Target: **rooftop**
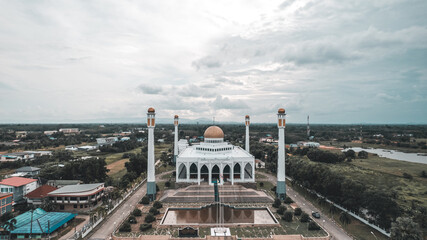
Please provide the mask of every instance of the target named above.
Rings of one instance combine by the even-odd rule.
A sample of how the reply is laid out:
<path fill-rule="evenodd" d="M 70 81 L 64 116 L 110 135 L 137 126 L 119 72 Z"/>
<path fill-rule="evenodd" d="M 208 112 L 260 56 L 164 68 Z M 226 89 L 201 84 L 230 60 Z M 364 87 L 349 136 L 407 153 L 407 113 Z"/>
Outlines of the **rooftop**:
<path fill-rule="evenodd" d="M 40 170 L 40 168 L 28 166 L 24 166 L 26 167 L 23 167 L 16 169 L 16 172 L 31 172 Z"/>
<path fill-rule="evenodd" d="M 71 194 L 82 193 L 91 191 L 95 190 L 99 190 L 97 189 L 105 184 L 103 183 L 96 183 L 94 184 L 85 184 L 71 185 L 65 186 L 49 193 L 49 195 L 58 195 Z"/>
<path fill-rule="evenodd" d="M 11 195 L 13 195 L 13 193 L 0 193 L 0 198 Z"/>
<path fill-rule="evenodd" d="M 57 190 L 57 188 L 49 185 L 43 185 L 38 188 L 34 190 L 26 195 L 27 198 L 42 198 L 47 196 L 48 194 L 49 193 L 55 190 Z"/>
<path fill-rule="evenodd" d="M 0 184 L 17 187 L 25 185 L 30 183 L 38 181 L 35 179 L 26 178 L 20 177 L 10 177 L 12 178 L 8 178 L 1 181 Z"/>

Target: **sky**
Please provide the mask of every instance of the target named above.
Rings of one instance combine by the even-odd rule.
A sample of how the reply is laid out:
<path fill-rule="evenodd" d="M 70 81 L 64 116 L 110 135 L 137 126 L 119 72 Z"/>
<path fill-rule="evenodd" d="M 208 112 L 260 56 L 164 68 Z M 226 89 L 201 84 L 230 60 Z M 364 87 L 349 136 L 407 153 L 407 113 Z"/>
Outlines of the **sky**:
<path fill-rule="evenodd" d="M 256 1 L 252 0 L 214 1 L 201 0 L 159 1 L 128 1 L 124 0 L 80 1 L 18 1 L 0 0 L 0 123 L 28 123 L 137 121 L 145 119 L 148 107 L 154 107 L 158 118 L 172 119 L 175 114 L 185 119 L 213 119 L 226 122 L 243 122 L 246 114 L 250 115 L 252 122 L 275 122 L 278 107 L 286 108 L 287 123 L 304 123 L 308 114 L 312 123 L 427 123 L 427 0 L 360 0 L 356 1 L 316 0 Z"/>

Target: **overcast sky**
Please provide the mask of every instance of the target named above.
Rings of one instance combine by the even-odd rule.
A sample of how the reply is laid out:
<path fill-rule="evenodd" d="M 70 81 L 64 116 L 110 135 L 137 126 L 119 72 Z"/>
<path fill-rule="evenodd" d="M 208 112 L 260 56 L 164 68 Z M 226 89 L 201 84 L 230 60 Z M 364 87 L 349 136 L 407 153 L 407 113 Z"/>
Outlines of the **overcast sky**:
<path fill-rule="evenodd" d="M 18 1 L 0 0 L 0 122 L 65 122 L 96 121 L 100 119 L 144 119 L 148 107 L 154 107 L 159 118 L 172 118 L 175 113 L 186 119 L 206 118 L 221 121 L 244 121 L 244 115 L 250 114 L 253 122 L 275 122 L 278 107 L 285 107 L 289 122 L 305 122 L 307 114 L 313 123 L 427 123 L 427 0 L 370 0 L 344 1 L 340 0 L 240 1 L 181 1 Z"/>

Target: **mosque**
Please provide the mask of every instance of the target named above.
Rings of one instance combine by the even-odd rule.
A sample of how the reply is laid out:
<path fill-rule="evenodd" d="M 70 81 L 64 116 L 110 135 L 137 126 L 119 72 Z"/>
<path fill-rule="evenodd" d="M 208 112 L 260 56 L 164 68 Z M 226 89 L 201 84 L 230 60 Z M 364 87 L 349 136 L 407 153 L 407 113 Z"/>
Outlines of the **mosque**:
<path fill-rule="evenodd" d="M 174 147 L 174 161 L 176 164 L 176 183 L 190 183 L 196 185 L 206 184 L 212 185 L 216 183 L 219 185 L 233 185 L 243 183 L 255 183 L 255 161 L 254 156 L 250 154 L 249 145 L 249 133 L 250 117 L 246 114 L 245 119 L 246 132 L 245 139 L 245 149 L 231 144 L 224 141 L 224 132 L 219 126 L 211 126 L 206 129 L 204 133 L 204 141 L 200 145 L 184 146 L 178 146 L 178 133 L 179 117 L 175 114 L 174 121 L 175 130 Z M 149 108 L 147 114 L 148 139 L 147 178 L 147 194 L 152 201 L 156 198 L 154 154 L 154 143 L 155 111 L 153 108 Z M 277 184 L 276 193 L 279 198 L 284 199 L 286 194 L 285 175 L 285 148 L 284 143 L 285 115 L 285 110 L 281 107 L 278 111 L 278 131 L 279 129 Z"/>

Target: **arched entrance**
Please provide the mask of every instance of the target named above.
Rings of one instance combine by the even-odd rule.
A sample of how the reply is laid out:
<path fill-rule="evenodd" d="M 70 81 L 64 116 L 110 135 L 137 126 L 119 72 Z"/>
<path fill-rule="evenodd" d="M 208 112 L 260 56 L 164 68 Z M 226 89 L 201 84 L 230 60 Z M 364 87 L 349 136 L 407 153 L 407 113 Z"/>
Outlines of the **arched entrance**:
<path fill-rule="evenodd" d="M 194 163 L 192 164 L 191 165 L 189 170 L 190 174 L 190 179 L 197 179 L 198 177 L 198 169 L 195 163 Z"/>
<path fill-rule="evenodd" d="M 178 169 L 178 179 L 186 179 L 187 177 L 187 171 L 186 167 L 184 163 L 181 163 Z"/>
<path fill-rule="evenodd" d="M 236 179 L 241 179 L 241 167 L 239 163 L 236 163 L 234 166 L 233 171 L 234 175 L 233 173 L 233 178 Z"/>
<path fill-rule="evenodd" d="M 223 176 L 224 182 L 226 182 L 230 180 L 230 172 L 231 170 L 229 166 L 230 165 L 226 165 L 223 170 Z"/>
<path fill-rule="evenodd" d="M 206 182 L 208 182 L 209 178 L 209 171 L 206 165 L 203 165 L 200 171 L 201 174 L 200 175 L 201 181 Z"/>
<path fill-rule="evenodd" d="M 220 175 L 220 170 L 218 166 L 216 164 L 212 169 L 212 175 L 211 173 L 212 178 L 211 176 L 212 181 L 213 181 L 217 180 L 218 182 Z"/>
<path fill-rule="evenodd" d="M 244 179 L 252 179 L 252 174 L 253 176 L 252 169 L 252 165 L 249 163 L 247 163 L 244 170 Z"/>

